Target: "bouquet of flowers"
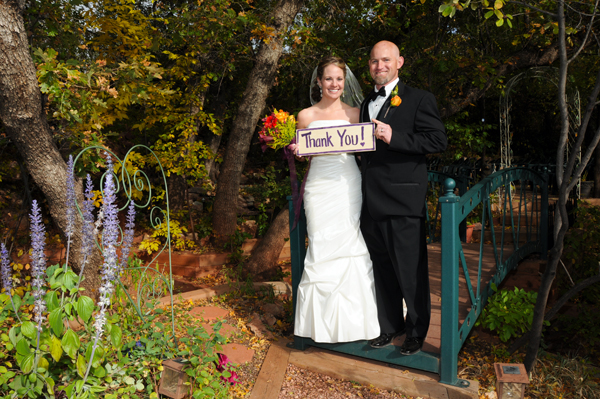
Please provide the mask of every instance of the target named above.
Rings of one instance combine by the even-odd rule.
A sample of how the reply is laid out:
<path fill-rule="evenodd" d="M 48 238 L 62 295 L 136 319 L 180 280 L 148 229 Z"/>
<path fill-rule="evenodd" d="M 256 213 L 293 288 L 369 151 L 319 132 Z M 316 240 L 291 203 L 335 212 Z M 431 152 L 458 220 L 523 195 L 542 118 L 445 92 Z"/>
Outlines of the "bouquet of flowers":
<path fill-rule="evenodd" d="M 259 140 L 260 140 L 263 152 L 269 147 L 276 150 L 285 147 L 294 141 L 296 133 L 296 121 L 294 116 L 285 111 L 274 109 L 274 111 L 263 119 L 263 126 L 259 134 Z"/>

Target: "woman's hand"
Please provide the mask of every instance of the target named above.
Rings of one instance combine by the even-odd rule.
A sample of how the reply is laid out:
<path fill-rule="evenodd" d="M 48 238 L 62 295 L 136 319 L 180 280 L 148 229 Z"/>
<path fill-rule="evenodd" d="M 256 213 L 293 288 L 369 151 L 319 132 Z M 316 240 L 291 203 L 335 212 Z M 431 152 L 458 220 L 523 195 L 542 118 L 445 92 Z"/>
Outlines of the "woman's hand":
<path fill-rule="evenodd" d="M 299 146 L 296 144 L 290 144 L 288 147 L 292 152 L 297 160 L 302 161 L 304 160 L 304 157 L 302 156 L 297 155 L 298 149 Z"/>

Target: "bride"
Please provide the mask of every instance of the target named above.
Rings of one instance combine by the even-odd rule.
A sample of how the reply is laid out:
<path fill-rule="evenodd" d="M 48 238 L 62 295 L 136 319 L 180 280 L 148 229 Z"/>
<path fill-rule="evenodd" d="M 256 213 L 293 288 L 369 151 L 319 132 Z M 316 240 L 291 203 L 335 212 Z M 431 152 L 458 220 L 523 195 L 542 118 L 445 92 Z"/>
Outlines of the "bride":
<path fill-rule="evenodd" d="M 380 335 L 375 296 L 374 280 L 371 259 L 359 227 L 362 201 L 360 172 L 353 154 L 313 155 L 305 186 L 304 202 L 307 221 L 308 245 L 303 274 L 298 288 L 294 335 L 311 338 L 316 342 L 332 343 L 374 339 Z M 314 105 L 298 113 L 297 129 L 359 123 L 359 109 L 341 101 L 347 78 L 354 78 L 353 84 L 359 87 L 354 77 L 341 58 L 330 56 L 322 60 L 313 75 L 314 85 L 311 89 L 311 101 Z M 362 98 L 346 94 L 354 104 L 359 105 Z M 353 92 L 347 88 L 347 93 Z"/>

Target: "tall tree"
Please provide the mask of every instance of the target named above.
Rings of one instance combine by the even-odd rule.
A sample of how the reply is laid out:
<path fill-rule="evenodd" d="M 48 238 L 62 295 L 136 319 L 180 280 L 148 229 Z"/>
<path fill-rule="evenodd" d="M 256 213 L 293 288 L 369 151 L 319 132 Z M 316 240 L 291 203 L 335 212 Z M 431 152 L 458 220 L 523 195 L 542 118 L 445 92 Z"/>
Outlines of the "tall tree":
<path fill-rule="evenodd" d="M 26 166 L 36 184 L 45 195 L 53 221 L 64 231 L 67 224 L 65 212 L 67 167 L 55 144 L 42 107 L 42 99 L 36 76 L 36 70 L 29 49 L 29 45 L 22 15 L 26 1 L 21 0 L 0 1 L 0 118 L 4 125 L 6 133 L 16 146 L 23 158 Z M 84 273 L 86 281 L 82 285 L 91 290 L 100 286 L 100 279 L 97 269 L 101 261 L 99 252 L 96 248 L 92 260 Z M 74 265 L 80 265 L 82 258 L 80 253 L 81 243 L 81 222 L 78 218 L 74 231 L 72 260 Z M 78 181 L 76 185 L 76 191 L 79 202 L 83 202 L 82 182 Z"/>
<path fill-rule="evenodd" d="M 283 42 L 284 36 L 305 0 L 282 0 L 275 5 L 271 15 L 271 21 L 265 30 L 266 37 L 262 40 L 245 90 L 230 134 L 223 164 L 219 175 L 215 202 L 213 210 L 213 231 L 221 241 L 234 233 L 237 225 L 237 200 L 239 192 L 240 180 L 247 156 L 251 140 L 261 113 L 264 109 L 269 90 L 273 83 L 279 60 L 283 51 Z"/>
<path fill-rule="evenodd" d="M 512 26 L 513 16 L 509 14 L 505 6 L 513 6 L 514 14 L 524 16 L 533 33 L 542 36 L 552 36 L 557 48 L 559 60 L 558 70 L 557 101 L 560 117 L 560 136 L 556 153 L 556 176 L 559 194 L 553 232 L 554 246 L 550 249 L 548 262 L 542 278 L 535 307 L 528 350 L 524 361 L 526 369 L 531 373 L 536 361 L 541 339 L 544 317 L 551 288 L 564 247 L 564 241 L 569 225 L 568 215 L 566 206 L 569 195 L 577 183 L 591 158 L 600 139 L 600 126 L 589 132 L 591 118 L 599 103 L 600 89 L 600 63 L 597 56 L 600 46 L 597 40 L 600 27 L 600 0 L 590 0 L 578 2 L 567 2 L 563 0 L 526 3 L 500 0 L 494 2 L 471 2 L 471 7 L 476 8 L 481 7 L 486 13 L 486 18 L 496 19 L 496 26 Z M 590 55 L 594 56 L 596 73 L 595 82 L 588 94 L 587 102 L 575 142 L 566 160 L 564 155 L 569 136 L 570 124 L 567 97 L 567 90 L 572 73 L 569 68 L 576 64 L 581 57 Z M 444 16 L 453 16 L 457 10 L 466 9 L 470 4 L 448 1 L 439 8 Z M 587 148 L 582 148 L 587 135 L 591 135 Z M 580 163 L 577 162 L 579 150 L 583 150 Z"/>

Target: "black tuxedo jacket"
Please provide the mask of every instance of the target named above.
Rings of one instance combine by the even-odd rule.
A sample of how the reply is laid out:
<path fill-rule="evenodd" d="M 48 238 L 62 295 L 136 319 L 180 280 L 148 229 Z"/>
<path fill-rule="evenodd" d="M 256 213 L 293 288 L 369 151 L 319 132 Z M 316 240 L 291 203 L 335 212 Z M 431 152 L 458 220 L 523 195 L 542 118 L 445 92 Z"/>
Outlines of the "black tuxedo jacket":
<path fill-rule="evenodd" d="M 387 98 L 376 119 L 391 126 L 392 130 L 392 137 L 389 145 L 380 140 L 376 140 L 376 151 L 361 153 L 361 159 L 363 202 L 363 213 L 366 209 L 376 221 L 392 216 L 402 216 L 421 217 L 425 216 L 425 202 L 428 178 L 425 154 L 441 152 L 447 148 L 447 138 L 444 125 L 441 120 L 433 94 L 407 86 L 399 80 L 398 87 L 398 94 L 402 102 L 398 107 L 390 107 L 391 95 Z M 367 98 L 361 105 L 361 122 L 369 122 Z"/>

